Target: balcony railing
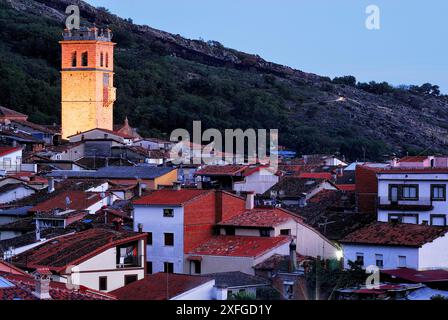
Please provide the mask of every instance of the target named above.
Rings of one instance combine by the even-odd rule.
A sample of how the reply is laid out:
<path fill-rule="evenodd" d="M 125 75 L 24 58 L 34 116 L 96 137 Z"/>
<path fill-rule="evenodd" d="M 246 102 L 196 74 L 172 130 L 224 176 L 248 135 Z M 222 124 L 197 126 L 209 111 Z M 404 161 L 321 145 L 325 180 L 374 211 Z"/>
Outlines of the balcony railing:
<path fill-rule="evenodd" d="M 416 199 L 401 199 L 397 198 L 395 199 L 391 199 L 387 196 L 382 197 L 378 197 L 378 205 L 379 209 L 386 210 L 409 211 L 415 210 L 424 211 L 429 211 L 433 209 L 433 200 L 429 197 L 420 197 Z"/>
<path fill-rule="evenodd" d="M 117 268 L 133 268 L 142 267 L 143 265 L 143 260 L 144 256 L 142 255 L 137 255 L 139 256 L 127 257 L 122 257 L 118 258 L 117 264 Z"/>

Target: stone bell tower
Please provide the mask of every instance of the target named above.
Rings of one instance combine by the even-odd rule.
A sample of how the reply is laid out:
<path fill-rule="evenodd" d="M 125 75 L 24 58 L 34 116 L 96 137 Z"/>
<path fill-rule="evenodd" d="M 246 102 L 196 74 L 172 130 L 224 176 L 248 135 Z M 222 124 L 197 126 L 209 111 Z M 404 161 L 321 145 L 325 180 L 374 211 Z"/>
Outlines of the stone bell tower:
<path fill-rule="evenodd" d="M 112 33 L 110 29 L 102 30 L 95 28 L 84 28 L 77 30 L 64 30 L 63 39 L 60 43 L 62 48 L 62 96 L 62 135 L 63 139 L 75 134 L 97 128 L 113 130 L 113 105 L 116 99 L 116 88 L 114 88 L 114 49 L 115 43 L 112 42 Z"/>

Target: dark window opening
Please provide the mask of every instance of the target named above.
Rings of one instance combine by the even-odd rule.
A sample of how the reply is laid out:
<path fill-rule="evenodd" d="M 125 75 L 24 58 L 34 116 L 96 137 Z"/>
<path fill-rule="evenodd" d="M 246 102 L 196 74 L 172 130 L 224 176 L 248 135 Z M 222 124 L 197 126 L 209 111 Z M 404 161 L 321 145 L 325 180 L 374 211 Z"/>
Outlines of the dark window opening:
<path fill-rule="evenodd" d="M 231 227 L 226 227 L 225 230 L 225 235 L 232 236 L 236 235 L 235 234 L 235 228 Z"/>
<path fill-rule="evenodd" d="M 102 52 L 100 55 L 100 66 L 103 67 L 104 65 L 104 55 Z"/>
<path fill-rule="evenodd" d="M 270 237 L 270 230 L 268 229 L 261 229 L 260 232 L 260 237 Z"/>
<path fill-rule="evenodd" d="M 291 235 L 291 230 L 289 229 L 282 229 L 280 232 L 281 235 L 287 236 Z"/>
<path fill-rule="evenodd" d="M 364 266 L 364 255 L 361 253 L 357 253 L 356 256 L 356 263 L 360 266 Z"/>
<path fill-rule="evenodd" d="M 138 280 L 138 276 L 136 275 L 125 275 L 124 282 L 125 282 L 125 286 L 137 281 Z"/>
<path fill-rule="evenodd" d="M 153 243 L 153 236 L 152 232 L 148 232 L 147 235 L 147 245 L 152 245 Z"/>
<path fill-rule="evenodd" d="M 163 216 L 166 217 L 174 217 L 174 209 L 164 209 L 163 212 Z"/>
<path fill-rule="evenodd" d="M 82 66 L 88 66 L 88 54 L 87 52 L 83 52 L 82 55 Z"/>
<path fill-rule="evenodd" d="M 153 263 L 149 261 L 147 262 L 146 263 L 146 274 L 152 274 L 153 272 Z"/>
<path fill-rule="evenodd" d="M 174 264 L 169 262 L 165 262 L 164 265 L 164 273 L 174 273 Z"/>
<path fill-rule="evenodd" d="M 174 234 L 172 233 L 165 233 L 164 236 L 164 240 L 165 246 L 174 246 Z"/>
<path fill-rule="evenodd" d="M 77 65 L 77 52 L 73 52 L 72 54 L 72 58 L 71 61 L 72 67 L 76 67 Z"/>
<path fill-rule="evenodd" d="M 194 273 L 197 274 L 201 274 L 201 261 L 193 261 Z"/>
<path fill-rule="evenodd" d="M 376 262 L 376 266 L 380 268 L 383 268 L 383 255 L 379 254 L 375 255 Z"/>
<path fill-rule="evenodd" d="M 109 66 L 109 55 L 110 54 L 106 53 L 106 62 L 105 63 L 107 69 Z"/>
<path fill-rule="evenodd" d="M 102 291 L 107 291 L 107 277 L 99 277 L 99 290 Z"/>

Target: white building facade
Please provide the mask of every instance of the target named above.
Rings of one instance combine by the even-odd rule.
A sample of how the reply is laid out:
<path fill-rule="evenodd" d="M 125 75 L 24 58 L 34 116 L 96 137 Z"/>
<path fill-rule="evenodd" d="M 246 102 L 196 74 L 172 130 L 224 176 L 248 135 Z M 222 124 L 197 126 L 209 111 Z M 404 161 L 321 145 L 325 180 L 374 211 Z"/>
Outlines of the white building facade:
<path fill-rule="evenodd" d="M 404 223 L 423 224 L 438 226 L 447 226 L 448 206 L 446 192 L 448 181 L 448 170 L 411 170 L 402 169 L 396 171 L 394 170 L 378 172 L 378 221 L 384 222 L 397 221 Z"/>

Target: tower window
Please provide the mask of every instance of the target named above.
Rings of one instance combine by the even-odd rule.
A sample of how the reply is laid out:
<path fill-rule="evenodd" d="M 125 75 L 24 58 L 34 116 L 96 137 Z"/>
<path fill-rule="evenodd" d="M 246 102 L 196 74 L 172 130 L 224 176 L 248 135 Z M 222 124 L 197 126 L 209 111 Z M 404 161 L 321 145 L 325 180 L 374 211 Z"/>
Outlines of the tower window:
<path fill-rule="evenodd" d="M 103 67 L 104 65 L 104 53 L 101 52 L 100 57 L 100 66 Z"/>
<path fill-rule="evenodd" d="M 77 52 L 73 52 L 72 55 L 72 60 L 71 58 L 72 63 L 72 67 L 76 67 L 77 65 Z"/>
<path fill-rule="evenodd" d="M 88 52 L 83 52 L 82 55 L 82 66 L 88 66 Z"/>
<path fill-rule="evenodd" d="M 106 58 L 105 65 L 107 69 L 109 66 L 109 55 L 110 54 L 106 53 Z"/>

